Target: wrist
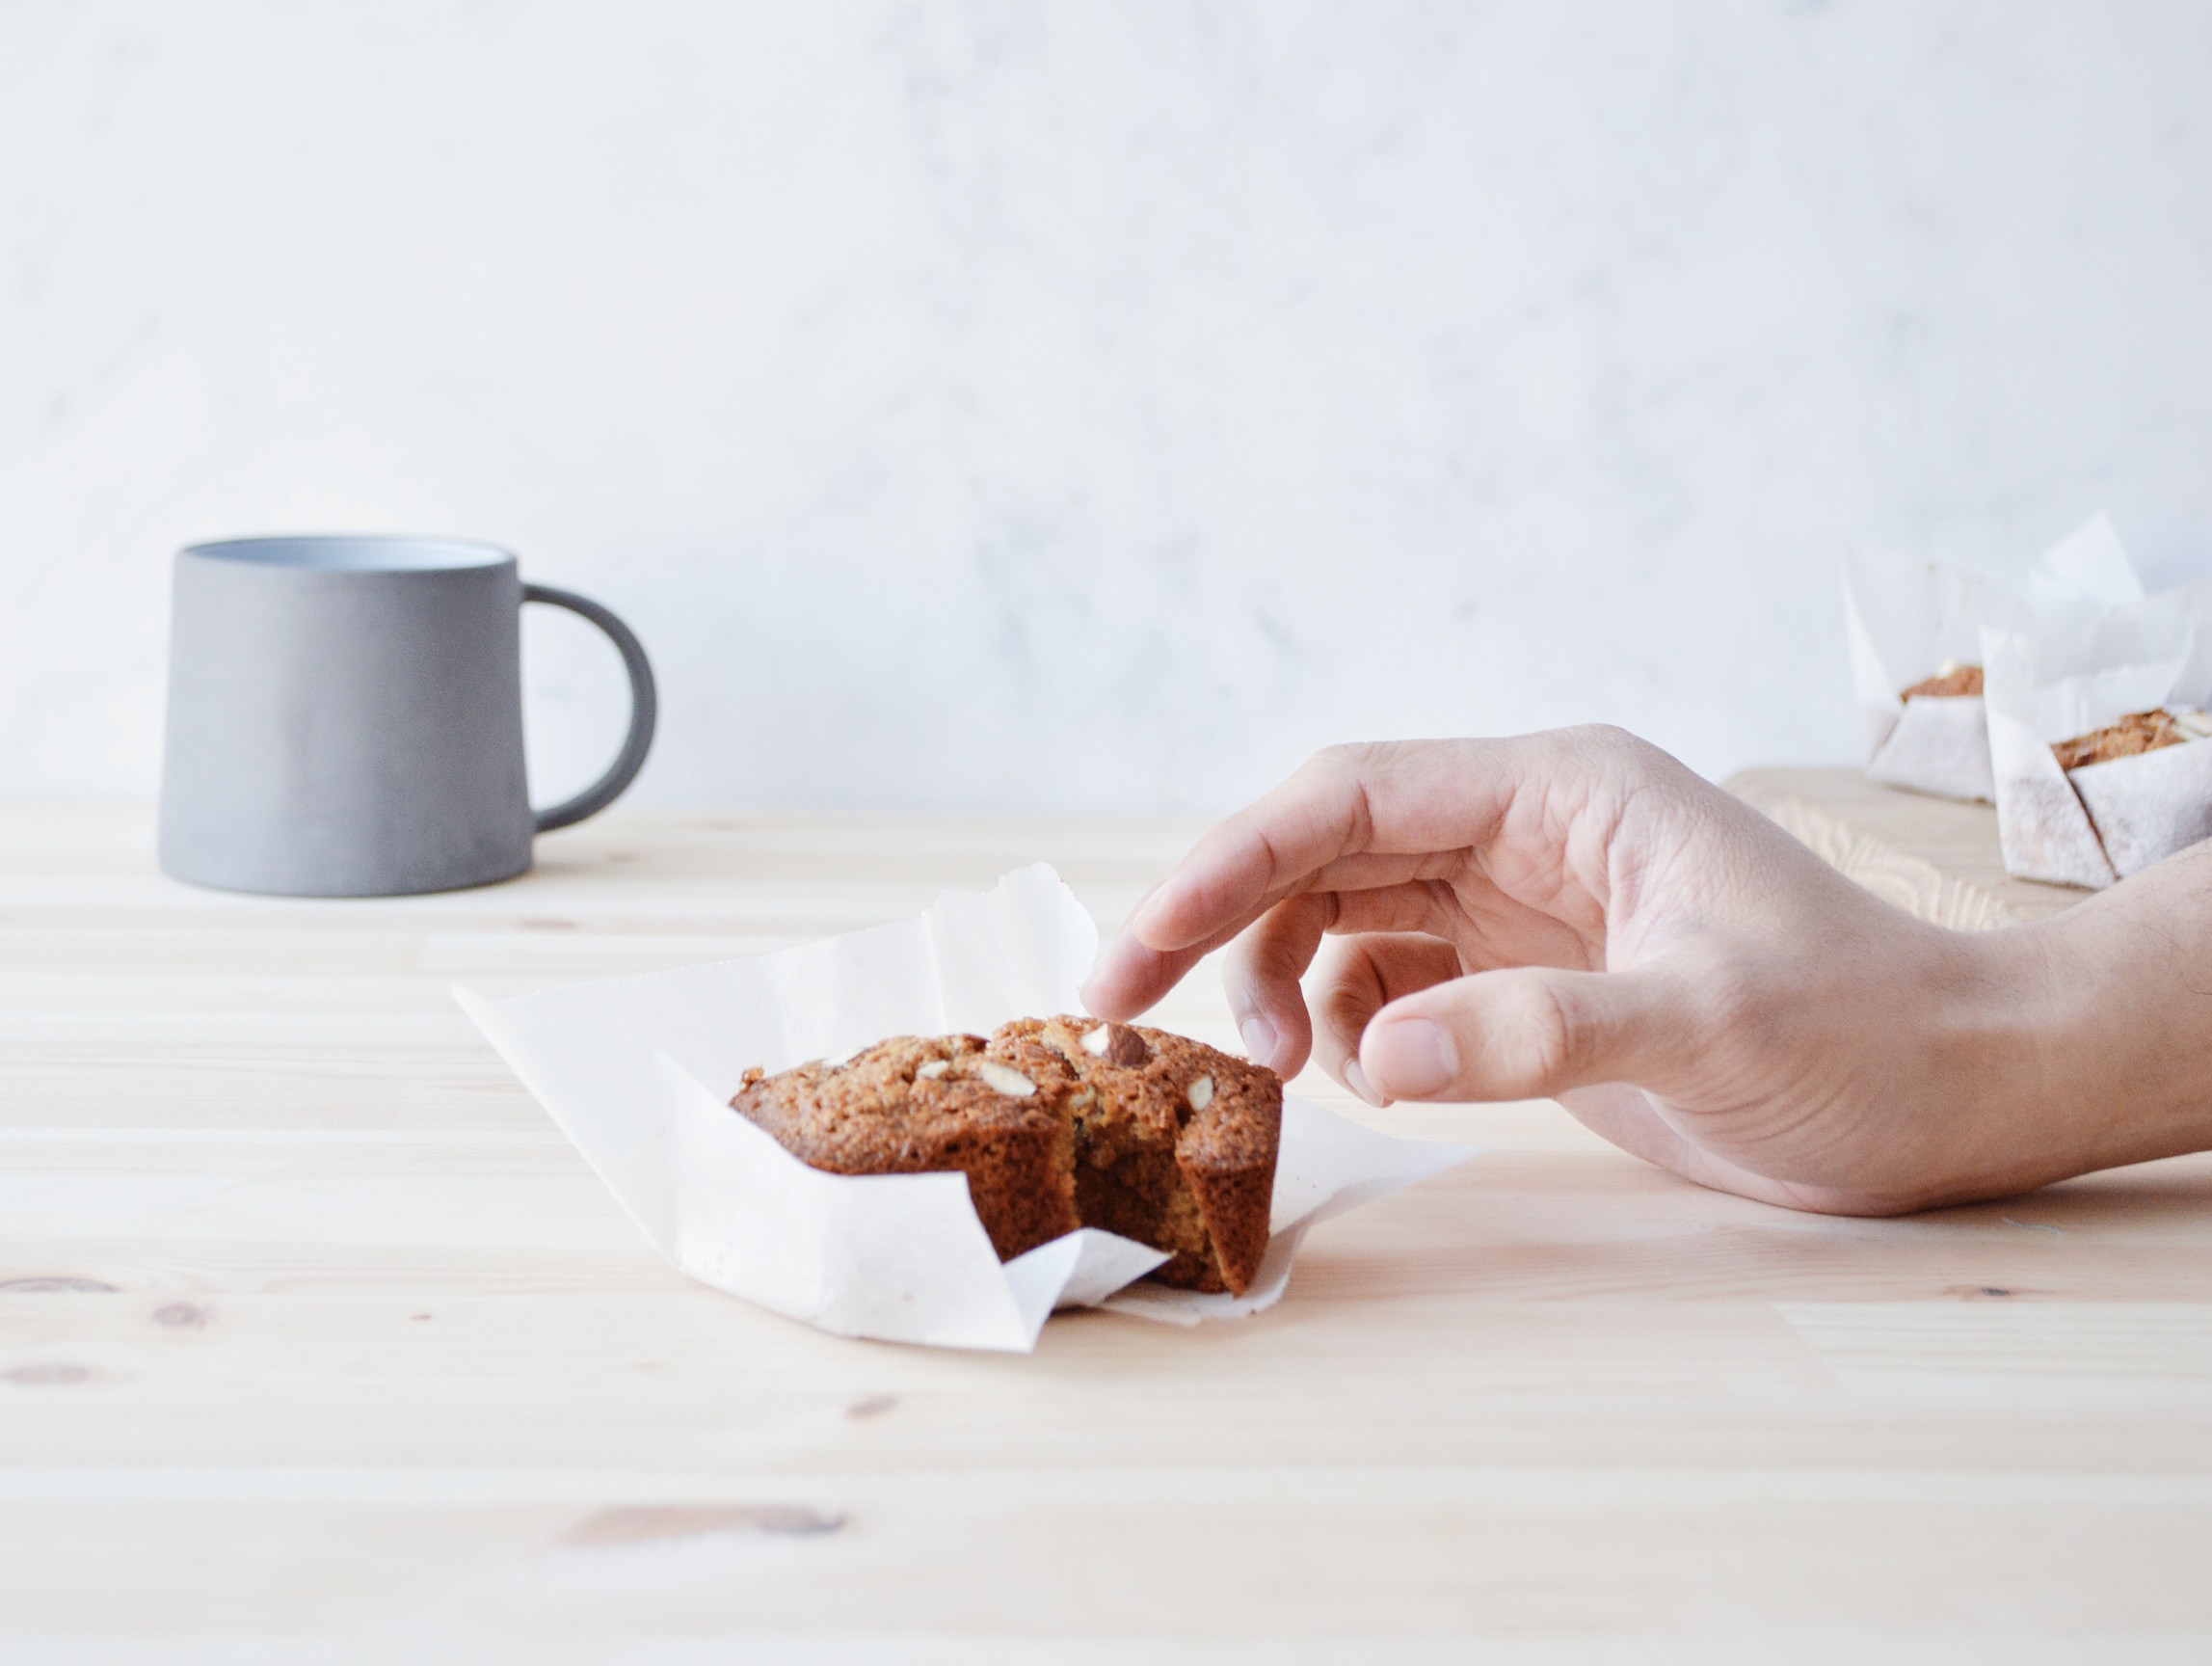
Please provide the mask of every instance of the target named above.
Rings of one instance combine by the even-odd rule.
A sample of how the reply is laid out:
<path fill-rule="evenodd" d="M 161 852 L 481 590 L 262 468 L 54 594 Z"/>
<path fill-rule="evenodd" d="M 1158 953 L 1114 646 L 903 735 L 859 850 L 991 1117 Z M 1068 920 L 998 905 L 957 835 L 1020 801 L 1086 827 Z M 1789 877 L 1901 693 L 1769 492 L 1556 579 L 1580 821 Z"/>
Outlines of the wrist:
<path fill-rule="evenodd" d="M 1964 939 L 1963 977 L 1954 990 L 1966 1069 L 1960 1089 L 1972 1137 L 1962 1151 L 1961 1195 L 2005 1196 L 2084 1172 L 2212 1147 L 2212 1094 L 2204 1091 L 2212 1051 L 2205 1038 L 2205 1002 L 2190 993 L 2187 964 L 2170 964 L 2172 937 L 2142 928 L 2137 900 L 2106 894 L 2041 923 Z"/>

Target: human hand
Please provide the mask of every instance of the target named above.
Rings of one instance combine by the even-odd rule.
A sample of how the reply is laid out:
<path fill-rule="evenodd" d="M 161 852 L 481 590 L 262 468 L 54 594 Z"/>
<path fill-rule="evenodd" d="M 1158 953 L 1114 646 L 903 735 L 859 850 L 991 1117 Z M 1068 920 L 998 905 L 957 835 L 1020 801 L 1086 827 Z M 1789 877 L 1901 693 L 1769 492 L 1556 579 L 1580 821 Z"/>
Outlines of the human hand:
<path fill-rule="evenodd" d="M 1084 994 L 1097 1014 L 1132 1018 L 1164 994 L 1207 951 L 1234 942 L 1225 970 L 1230 1002 L 1253 1058 L 1292 1076 L 1310 1055 L 1365 1100 L 1552 1097 L 1614 1143 L 1700 1183 L 1797 1208 L 1880 1214 L 2018 1190 L 2089 1168 L 2191 1146 L 2197 1133 L 2145 1142 L 2069 1124 L 2052 1102 L 2075 1088 L 2056 1054 L 2082 1020 L 2059 941 L 2040 927 L 1969 936 L 1912 920 L 1844 878 L 1764 818 L 1655 748 L 1618 730 L 1588 728 L 1510 739 L 1405 742 L 1323 751 L 1282 787 L 1210 832 L 1107 946 Z M 1299 981 L 1314 965 L 1312 1009 Z"/>

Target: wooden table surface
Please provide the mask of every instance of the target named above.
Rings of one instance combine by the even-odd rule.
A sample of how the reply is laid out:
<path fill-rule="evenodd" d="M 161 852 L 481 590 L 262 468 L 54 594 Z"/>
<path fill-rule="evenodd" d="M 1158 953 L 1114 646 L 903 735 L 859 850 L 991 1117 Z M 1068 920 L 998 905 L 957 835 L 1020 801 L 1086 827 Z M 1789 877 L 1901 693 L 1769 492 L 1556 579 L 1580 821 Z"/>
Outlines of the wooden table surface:
<path fill-rule="evenodd" d="M 8 804 L 0 816 L 0 1660 L 1115 1660 L 1133 1658 L 1511 1660 L 2205 1660 L 2212 1643 L 2212 1159 L 2180 1159 L 2082 1180 L 2018 1200 L 1894 1221 L 1823 1220 L 1700 1191 L 1608 1148 L 1548 1105 L 1359 1113 L 1393 1131 L 1478 1140 L 1488 1152 L 1456 1171 L 1314 1232 L 1283 1303 L 1260 1318 L 1186 1331 L 1102 1313 L 1055 1319 L 1031 1357 L 952 1354 L 835 1339 L 685 1281 L 651 1250 L 448 999 L 456 980 L 501 991 L 748 953 L 892 917 L 1030 859 L 1053 859 L 1102 919 L 1116 920 L 1195 832 L 1179 824 L 619 812 L 542 842 L 540 870 L 515 884 L 428 899 L 315 904 L 198 892 L 157 875 L 143 810 Z M 1202 972 L 1162 1012 L 1169 1025 L 1230 1040 L 1214 980 Z M 1300 1091 L 1353 1109 L 1315 1077 Z"/>
<path fill-rule="evenodd" d="M 1906 911 L 1958 929 L 1990 929 L 2048 918 L 2091 894 L 2079 888 L 2013 878 L 2004 872 L 1994 805 L 1939 799 L 1877 784 L 1856 768 L 1784 766 L 1745 770 L 1726 783 L 1732 792 L 1756 806 L 1841 871 Z"/>

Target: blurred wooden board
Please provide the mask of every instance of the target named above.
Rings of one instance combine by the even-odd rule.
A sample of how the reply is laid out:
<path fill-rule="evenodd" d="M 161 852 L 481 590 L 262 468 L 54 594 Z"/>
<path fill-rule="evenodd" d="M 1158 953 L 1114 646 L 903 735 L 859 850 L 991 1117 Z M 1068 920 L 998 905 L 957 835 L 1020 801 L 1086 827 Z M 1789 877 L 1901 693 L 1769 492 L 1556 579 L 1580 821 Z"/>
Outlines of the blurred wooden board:
<path fill-rule="evenodd" d="M 2204 1659 L 2212 1633 L 2212 1158 L 2145 1165 L 2009 1202 L 1891 1222 L 1811 1218 L 1697 1190 L 1605 1146 L 1550 1104 L 1358 1113 L 1393 1131 L 1481 1141 L 1481 1159 L 1313 1232 L 1283 1304 L 1252 1320 L 1184 1330 L 1104 1314 L 1056 1318 L 1031 1357 L 968 1356 L 836 1340 L 691 1283 L 662 1263 L 449 1000 L 457 979 L 503 991 L 745 953 L 893 917 L 1024 861 L 1054 860 L 1102 920 L 1115 921 L 1196 835 L 1187 823 L 622 812 L 544 840 L 537 873 L 486 891 L 378 902 L 296 902 L 191 891 L 155 873 L 143 809 L 0 805 L 0 1658 L 9 1661 L 1621 1661 Z M 1216 980 L 1204 969 L 1161 1011 L 1170 1026 L 1230 1041 Z M 1301 1092 L 1357 1111 L 1313 1076 Z"/>
<path fill-rule="evenodd" d="M 2003 869 L 1994 806 L 1935 798 L 1872 782 L 1857 768 L 1798 766 L 1750 768 L 1728 779 L 1725 788 L 1758 808 L 1835 867 L 1870 890 L 1916 916 L 1959 929 L 1988 929 L 2047 917 L 2092 894 L 2076 888 L 2012 878 Z"/>

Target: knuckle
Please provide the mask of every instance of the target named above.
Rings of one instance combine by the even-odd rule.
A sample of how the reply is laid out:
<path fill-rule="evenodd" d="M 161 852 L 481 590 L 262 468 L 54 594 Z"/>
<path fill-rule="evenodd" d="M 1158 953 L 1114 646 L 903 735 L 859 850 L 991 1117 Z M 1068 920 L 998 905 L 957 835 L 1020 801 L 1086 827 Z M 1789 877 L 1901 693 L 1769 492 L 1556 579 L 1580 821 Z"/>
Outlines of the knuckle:
<path fill-rule="evenodd" d="M 1525 1064 L 1532 1081 L 1547 1085 L 1568 1078 L 1582 1052 L 1582 1032 L 1570 1008 L 1548 983 L 1532 981 L 1525 986 L 1524 1012 L 1524 1034 Z"/>
<path fill-rule="evenodd" d="M 1363 981 L 1347 976 L 1333 980 L 1323 991 L 1317 1005 L 1323 1020 L 1335 1033 L 1348 1036 L 1357 1036 L 1363 1033 L 1369 1020 L 1379 1007 L 1373 989 Z"/>
<path fill-rule="evenodd" d="M 1625 762 L 1643 763 L 1663 755 L 1656 746 L 1626 729 L 1611 723 L 1592 723 L 1560 732 L 1561 738 L 1579 750 Z"/>
<path fill-rule="evenodd" d="M 1394 741 L 1339 742 L 1315 751 L 1303 767 L 1305 772 L 1321 777 L 1341 792 L 1364 794 L 1370 784 L 1390 775 L 1406 756 L 1412 743 Z"/>
<path fill-rule="evenodd" d="M 1359 946 L 1349 946 L 1326 958 L 1318 998 L 1313 1003 L 1318 1016 L 1332 1034 L 1356 1044 L 1373 1016 L 1383 1005 L 1386 996 L 1373 962 Z"/>
<path fill-rule="evenodd" d="M 1496 1089 L 1541 1091 L 1567 1079 L 1582 1050 L 1581 1028 L 1569 1008 L 1540 977 L 1515 977 L 1499 991 L 1480 1038 L 1479 1057 L 1486 1067 L 1481 1074 L 1495 1079 L 1479 1085 Z"/>
<path fill-rule="evenodd" d="M 1316 751 L 1309 760 L 1311 764 L 1332 768 L 1355 768 L 1377 760 L 1389 752 L 1393 743 L 1369 741 L 1332 743 Z"/>
<path fill-rule="evenodd" d="M 1756 1042 L 1769 1025 L 1771 984 L 1741 964 L 1708 968 L 1699 976 L 1696 1002 L 1712 1044 L 1732 1047 Z"/>
<path fill-rule="evenodd" d="M 1597 743 L 1617 745 L 1638 743 L 1638 738 L 1621 726 L 1607 722 L 1595 722 L 1580 726 L 1572 732 Z"/>
<path fill-rule="evenodd" d="M 1320 748 L 1309 756 L 1298 771 L 1299 775 L 1333 783 L 1356 778 L 1361 770 L 1366 747 L 1364 743 L 1341 743 Z"/>

